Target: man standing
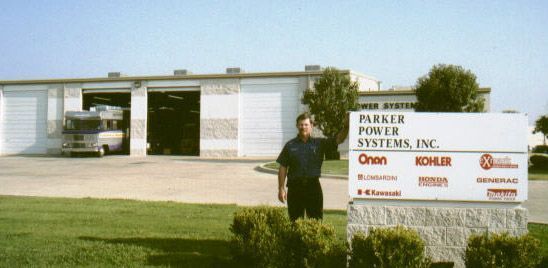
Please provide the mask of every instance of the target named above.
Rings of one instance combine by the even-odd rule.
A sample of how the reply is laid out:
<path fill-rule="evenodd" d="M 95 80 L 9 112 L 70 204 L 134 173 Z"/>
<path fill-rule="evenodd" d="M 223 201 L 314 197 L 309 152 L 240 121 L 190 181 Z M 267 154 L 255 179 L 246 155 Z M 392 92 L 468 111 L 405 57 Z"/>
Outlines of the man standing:
<path fill-rule="evenodd" d="M 296 118 L 296 126 L 298 129 L 298 136 L 287 142 L 276 161 L 280 164 L 278 175 L 278 183 L 279 187 L 278 198 L 283 203 L 287 200 L 288 211 L 291 221 L 295 221 L 298 217 L 304 217 L 305 211 L 308 218 L 323 219 L 323 194 L 319 179 L 324 156 L 326 151 L 334 149 L 345 140 L 348 134 L 348 114 L 345 120 L 345 128 L 338 133 L 335 139 L 331 138 L 317 138 L 311 137 L 313 126 L 313 122 L 309 113 L 303 113 Z M 287 193 L 285 187 L 285 181 L 287 175 Z"/>

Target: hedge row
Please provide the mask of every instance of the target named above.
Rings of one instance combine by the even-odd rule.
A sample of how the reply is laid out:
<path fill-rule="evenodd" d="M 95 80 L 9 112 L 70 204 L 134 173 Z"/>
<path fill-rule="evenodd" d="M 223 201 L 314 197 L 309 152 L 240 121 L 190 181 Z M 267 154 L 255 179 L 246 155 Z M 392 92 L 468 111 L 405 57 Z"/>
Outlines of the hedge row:
<path fill-rule="evenodd" d="M 530 161 L 533 167 L 533 168 L 541 170 L 548 170 L 548 156 L 544 155 L 533 155 L 530 157 Z"/>
<path fill-rule="evenodd" d="M 300 219 L 291 224 L 283 208 L 259 207 L 246 209 L 236 212 L 230 229 L 233 235 L 231 251 L 234 258 L 238 263 L 248 267 L 346 267 L 346 248 L 344 244 L 337 241 L 333 226 L 311 219 Z"/>
<path fill-rule="evenodd" d="M 371 230 L 368 236 L 359 232 L 352 237 L 351 246 L 337 240 L 333 226 L 314 219 L 300 219 L 293 223 L 290 222 L 284 209 L 268 207 L 245 208 L 236 212 L 230 229 L 233 235 L 231 250 L 234 260 L 241 265 L 248 267 L 346 267 L 349 256 L 348 266 L 352 268 L 363 267 L 434 267 L 440 264 L 432 263 L 430 259 L 424 255 L 425 244 L 416 231 L 400 226 L 393 228 L 379 228 Z M 528 235 L 520 237 L 514 237 L 507 234 L 487 234 L 471 236 L 466 250 L 465 261 L 467 267 L 541 267 L 540 241 Z"/>

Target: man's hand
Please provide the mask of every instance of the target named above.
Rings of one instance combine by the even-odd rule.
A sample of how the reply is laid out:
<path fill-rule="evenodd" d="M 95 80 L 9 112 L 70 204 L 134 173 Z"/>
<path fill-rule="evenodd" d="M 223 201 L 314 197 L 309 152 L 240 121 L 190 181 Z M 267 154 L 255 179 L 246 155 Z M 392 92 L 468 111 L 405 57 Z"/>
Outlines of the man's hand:
<path fill-rule="evenodd" d="M 286 189 L 281 188 L 279 189 L 278 198 L 281 203 L 285 203 L 285 202 L 287 199 L 287 194 L 285 190 Z"/>
<path fill-rule="evenodd" d="M 279 201 L 283 203 L 287 200 L 287 194 L 285 188 L 285 180 L 287 173 L 287 167 L 280 165 L 278 172 L 278 190 L 279 188 L 278 197 Z"/>

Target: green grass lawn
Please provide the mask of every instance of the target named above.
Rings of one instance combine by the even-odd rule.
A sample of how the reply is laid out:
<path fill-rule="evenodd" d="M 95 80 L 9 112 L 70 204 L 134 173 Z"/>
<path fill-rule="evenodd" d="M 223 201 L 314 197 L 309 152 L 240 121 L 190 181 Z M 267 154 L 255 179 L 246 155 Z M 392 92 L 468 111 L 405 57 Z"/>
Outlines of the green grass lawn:
<path fill-rule="evenodd" d="M 529 170 L 529 180 L 548 180 L 548 170 L 530 169 Z"/>
<path fill-rule="evenodd" d="M 82 266 L 105 267 L 121 266 L 128 267 L 140 266 L 215 267 L 234 267 L 230 259 L 229 242 L 231 234 L 228 228 L 232 221 L 233 213 L 241 208 L 234 205 L 217 205 L 185 204 L 170 202 L 149 202 L 120 200 L 15 197 L 0 196 L 0 267 L 43 266 L 67 267 Z M 346 211 L 325 211 L 325 222 L 333 224 L 340 240 L 346 240 Z M 536 237 L 542 240 L 544 255 L 548 255 L 548 225 L 529 224 L 529 230 Z"/>
<path fill-rule="evenodd" d="M 231 234 L 229 230 L 234 212 L 241 208 L 234 205 L 215 205 L 185 204 L 170 202 L 148 202 L 120 200 L 46 198 L 16 197 L 0 196 L 0 267 L 43 266 L 67 267 L 82 266 L 102 267 L 115 266 L 133 267 L 137 266 L 218 267 L 228 267 L 233 266 L 230 260 L 229 243 Z M 336 226 L 338 238 L 345 239 L 346 211 L 327 211 L 324 220 Z"/>
<path fill-rule="evenodd" d="M 327 160 L 323 162 L 322 170 L 322 174 L 337 175 L 348 175 L 348 160 Z M 548 180 L 548 170 L 543 170 L 529 169 L 529 180 Z M 265 163 L 265 167 L 273 169 L 279 169 L 279 164 L 275 162 L 270 162 L 266 164 Z"/>
<path fill-rule="evenodd" d="M 326 160 L 323 162 L 322 169 L 322 174 L 339 175 L 347 175 L 348 173 L 348 161 L 346 160 Z M 278 170 L 277 169 L 279 168 L 279 164 L 275 162 L 270 162 L 265 164 L 265 167 Z"/>

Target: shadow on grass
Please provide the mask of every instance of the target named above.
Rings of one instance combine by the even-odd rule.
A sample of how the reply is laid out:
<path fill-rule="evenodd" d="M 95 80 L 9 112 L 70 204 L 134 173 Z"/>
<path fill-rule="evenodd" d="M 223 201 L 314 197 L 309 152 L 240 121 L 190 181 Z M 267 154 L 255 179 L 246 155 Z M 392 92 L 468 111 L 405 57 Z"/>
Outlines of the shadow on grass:
<path fill-rule="evenodd" d="M 83 241 L 102 242 L 112 244 L 118 244 L 129 245 L 148 248 L 160 252 L 149 256 L 147 265 L 160 266 L 187 267 L 239 267 L 232 261 L 229 250 L 230 242 L 222 240 L 201 240 L 193 239 L 171 238 L 116 238 L 80 237 Z"/>

